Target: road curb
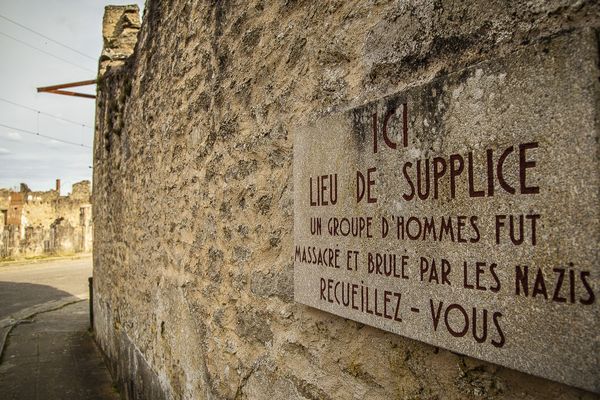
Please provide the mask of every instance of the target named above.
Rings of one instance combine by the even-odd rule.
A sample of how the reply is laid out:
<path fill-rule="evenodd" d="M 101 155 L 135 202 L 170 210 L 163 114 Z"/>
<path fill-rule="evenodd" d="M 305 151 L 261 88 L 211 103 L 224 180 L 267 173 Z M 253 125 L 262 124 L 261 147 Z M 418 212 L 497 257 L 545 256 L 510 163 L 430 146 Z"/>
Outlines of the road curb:
<path fill-rule="evenodd" d="M 18 259 L 9 261 L 5 260 L 0 260 L 0 268 L 7 267 L 23 265 L 36 264 L 45 262 L 58 261 L 66 261 L 84 259 L 93 257 L 93 253 L 82 253 L 69 256 L 59 256 L 43 258 L 22 259 Z"/>
<path fill-rule="evenodd" d="M 7 318 L 0 320 L 0 364 L 2 363 L 2 359 L 7 338 L 14 327 L 23 322 L 39 314 L 57 310 L 66 306 L 87 300 L 87 294 L 82 294 L 77 296 L 72 296 L 50 301 L 20 310 Z"/>

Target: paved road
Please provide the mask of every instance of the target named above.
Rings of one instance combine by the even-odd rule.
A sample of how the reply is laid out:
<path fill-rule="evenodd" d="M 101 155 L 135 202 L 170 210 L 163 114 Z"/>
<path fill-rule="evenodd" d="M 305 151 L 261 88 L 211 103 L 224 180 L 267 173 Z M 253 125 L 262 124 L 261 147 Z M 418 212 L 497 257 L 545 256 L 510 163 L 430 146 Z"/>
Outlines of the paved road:
<path fill-rule="evenodd" d="M 87 298 L 88 294 L 88 277 L 92 276 L 92 260 L 90 256 L 82 259 L 68 260 L 58 260 L 28 264 L 21 264 L 0 266 L 0 320 L 1 320 L 18 311 L 32 306 L 71 296 Z"/>
<path fill-rule="evenodd" d="M 0 267 L 0 343 L 0 387 L 0 400 L 118 400 L 119 396 L 113 387 L 110 375 L 96 346 L 89 330 L 88 302 L 74 297 L 85 298 L 88 293 L 88 277 L 92 274 L 91 259 L 63 260 Z M 8 340 L 2 341 L 10 333 Z"/>

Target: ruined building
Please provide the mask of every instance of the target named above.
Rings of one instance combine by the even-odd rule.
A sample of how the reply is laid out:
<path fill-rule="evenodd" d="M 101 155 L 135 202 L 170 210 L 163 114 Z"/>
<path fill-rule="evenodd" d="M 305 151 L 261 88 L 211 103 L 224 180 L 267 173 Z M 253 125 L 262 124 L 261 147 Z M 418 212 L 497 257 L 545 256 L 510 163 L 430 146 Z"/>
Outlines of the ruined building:
<path fill-rule="evenodd" d="M 26 184 L 21 184 L 19 192 L 0 188 L 0 258 L 19 258 L 31 256 L 69 254 L 83 252 L 92 252 L 92 214 L 90 182 L 86 180 L 74 184 L 71 193 L 65 196 L 60 196 L 60 180 L 57 179 L 55 189 L 47 191 L 31 191 Z"/>
<path fill-rule="evenodd" d="M 135 6 L 107 7 L 103 26 L 104 48 L 100 61 L 94 146 L 94 333 L 125 399 L 598 399 L 598 110 L 600 110 L 598 31 L 600 29 L 600 1 L 497 1 L 497 0 L 387 1 L 147 1 L 142 23 Z M 336 263 L 336 245 L 327 245 L 329 253 L 316 255 L 315 247 L 341 242 L 362 253 L 379 245 L 376 237 L 333 236 L 325 223 L 330 218 L 373 216 L 379 206 L 390 221 L 387 250 L 409 257 L 406 269 L 388 275 L 353 272 Z M 497 227 L 511 226 L 507 215 L 528 213 L 530 226 L 537 221 L 537 243 L 497 244 L 489 223 L 492 214 L 503 213 Z M 552 295 L 553 281 L 515 293 L 512 263 L 544 255 L 537 263 L 518 263 L 524 282 L 539 265 L 547 278 L 559 264 L 572 269 L 563 273 L 565 294 Z M 456 216 L 458 231 L 436 240 L 424 238 L 423 218 Z M 454 267 L 419 276 L 414 255 L 436 256 L 440 269 L 446 260 Z M 463 282 L 461 259 L 498 263 L 472 269 L 476 274 Z M 321 237 L 310 236 L 308 216 L 320 216 L 324 223 Z M 348 305 L 348 289 L 338 298 L 338 286 L 349 287 L 353 297 L 369 299 Z M 406 231 L 397 233 L 391 216 L 404 216 Z M 426 182 L 417 187 L 415 176 L 427 172 Z M 356 180 L 363 185 L 364 198 L 354 188 Z M 413 298 L 430 298 L 432 302 L 408 303 Z M 303 242 L 312 243 L 308 251 L 296 250 Z M 481 324 L 491 327 L 481 339 Z"/>

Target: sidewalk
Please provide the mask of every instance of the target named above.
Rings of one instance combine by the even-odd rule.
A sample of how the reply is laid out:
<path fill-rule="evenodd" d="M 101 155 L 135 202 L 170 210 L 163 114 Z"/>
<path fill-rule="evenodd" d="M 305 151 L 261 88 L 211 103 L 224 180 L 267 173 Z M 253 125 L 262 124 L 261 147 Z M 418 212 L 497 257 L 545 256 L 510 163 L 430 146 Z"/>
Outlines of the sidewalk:
<path fill-rule="evenodd" d="M 83 259 L 92 258 L 92 253 L 78 253 L 74 254 L 68 255 L 63 255 L 43 257 L 34 257 L 14 259 L 0 259 L 0 268 L 6 266 L 25 265 L 30 264 L 43 263 L 51 261 L 72 260 L 76 260 Z"/>
<path fill-rule="evenodd" d="M 5 400 L 35 400 L 39 399 L 50 400 L 58 399 L 65 400 L 116 400 L 120 397 L 113 387 L 110 375 L 88 329 L 89 325 L 88 301 L 80 301 L 57 310 L 39 314 L 32 318 L 30 323 L 23 323 L 14 327 L 8 338 L 4 352 L 0 361 L 0 397 Z"/>

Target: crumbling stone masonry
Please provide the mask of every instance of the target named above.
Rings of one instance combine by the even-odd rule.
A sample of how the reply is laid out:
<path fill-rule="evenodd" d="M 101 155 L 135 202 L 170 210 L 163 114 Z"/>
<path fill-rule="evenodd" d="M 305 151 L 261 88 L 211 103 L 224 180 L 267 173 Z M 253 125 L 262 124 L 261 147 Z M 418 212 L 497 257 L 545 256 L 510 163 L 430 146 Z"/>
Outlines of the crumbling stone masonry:
<path fill-rule="evenodd" d="M 57 180 L 56 189 L 47 191 L 31 191 L 26 184 L 22 184 L 18 192 L 6 189 L 0 189 L 0 259 L 7 258 L 18 258 L 48 254 L 67 254 L 83 252 L 91 252 L 93 233 L 91 207 L 91 185 L 89 181 L 82 181 L 74 184 L 71 193 L 65 196 L 60 196 L 60 180 Z"/>
<path fill-rule="evenodd" d="M 599 1 L 339 1 L 265 0 L 200 2 L 148 0 L 141 28 L 135 7 L 107 7 L 97 104 L 94 171 L 94 304 L 96 336 L 127 399 L 595 399 L 598 395 L 413 341 L 293 302 L 293 248 L 292 129 L 335 111 L 347 109 L 486 60 L 492 60 L 573 32 L 596 38 L 600 22 Z"/>

